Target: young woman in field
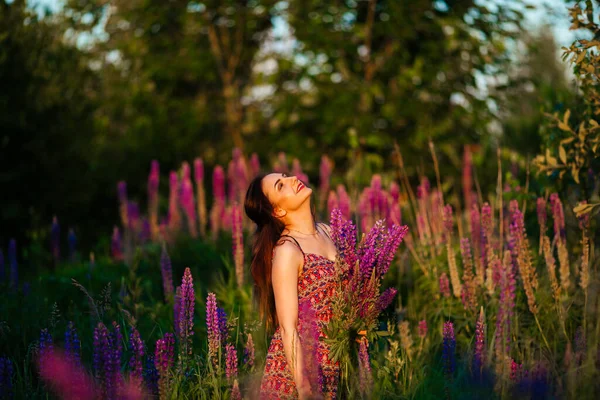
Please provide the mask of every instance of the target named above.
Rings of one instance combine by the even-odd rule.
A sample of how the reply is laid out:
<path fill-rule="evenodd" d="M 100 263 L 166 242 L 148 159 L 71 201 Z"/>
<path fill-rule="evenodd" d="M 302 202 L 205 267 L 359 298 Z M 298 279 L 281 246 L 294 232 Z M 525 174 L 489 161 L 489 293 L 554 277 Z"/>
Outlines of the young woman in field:
<path fill-rule="evenodd" d="M 331 317 L 331 298 L 335 289 L 334 262 L 337 250 L 330 236 L 329 226 L 315 221 L 313 190 L 295 177 L 280 172 L 257 176 L 249 185 L 245 200 L 245 212 L 256 225 L 252 253 L 251 271 L 255 284 L 255 292 L 261 314 L 269 331 L 275 329 L 269 347 L 260 390 L 260 398 L 289 399 L 320 397 L 331 399 L 336 399 L 339 376 L 339 362 L 334 363 L 329 359 L 329 347 L 321 340 L 316 343 L 316 358 L 318 365 L 308 366 L 304 363 L 306 348 L 302 348 L 303 338 L 298 334 L 299 304 L 309 301 L 315 316 L 319 336 L 323 336 L 322 329 Z M 318 368 L 319 384 L 310 386 L 306 367 Z"/>

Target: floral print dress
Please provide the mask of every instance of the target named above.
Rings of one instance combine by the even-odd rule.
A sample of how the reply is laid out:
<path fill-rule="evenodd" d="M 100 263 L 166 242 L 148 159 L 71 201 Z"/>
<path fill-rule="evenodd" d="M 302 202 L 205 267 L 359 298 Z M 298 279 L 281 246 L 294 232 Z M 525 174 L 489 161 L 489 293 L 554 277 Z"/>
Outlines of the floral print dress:
<path fill-rule="evenodd" d="M 336 283 L 334 262 L 326 257 L 312 253 L 304 253 L 296 240 L 292 236 L 287 236 L 294 240 L 304 255 L 303 269 L 298 279 L 298 297 L 299 303 L 308 299 L 316 317 L 316 322 L 319 339 L 316 350 L 321 385 L 319 389 L 325 399 L 336 399 L 339 376 L 339 361 L 334 363 L 329 358 L 329 346 L 322 342 L 322 338 L 327 337 L 322 330 L 332 317 L 331 299 L 334 292 Z M 280 327 L 277 327 L 271 340 L 266 359 L 266 363 L 260 389 L 260 399 L 298 399 L 298 393 L 294 379 L 288 366 L 283 344 Z"/>

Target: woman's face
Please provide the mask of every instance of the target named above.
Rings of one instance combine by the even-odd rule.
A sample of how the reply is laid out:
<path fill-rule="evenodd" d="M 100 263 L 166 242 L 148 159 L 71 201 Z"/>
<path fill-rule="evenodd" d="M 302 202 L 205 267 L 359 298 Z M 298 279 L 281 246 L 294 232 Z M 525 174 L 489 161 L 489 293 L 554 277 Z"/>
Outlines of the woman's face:
<path fill-rule="evenodd" d="M 307 186 L 295 176 L 288 176 L 284 173 L 272 173 L 263 177 L 262 184 L 262 190 L 273 205 L 277 214 L 278 208 L 289 212 L 297 209 L 311 197 L 312 189 Z"/>

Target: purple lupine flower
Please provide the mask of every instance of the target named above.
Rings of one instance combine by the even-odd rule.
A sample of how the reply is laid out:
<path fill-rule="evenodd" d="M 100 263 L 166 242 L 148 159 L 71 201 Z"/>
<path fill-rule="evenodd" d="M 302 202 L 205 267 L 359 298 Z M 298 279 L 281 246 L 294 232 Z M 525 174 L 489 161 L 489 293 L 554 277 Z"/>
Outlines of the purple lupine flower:
<path fill-rule="evenodd" d="M 159 392 L 158 384 L 159 378 L 159 374 L 157 368 L 156 370 L 154 355 L 149 353 L 143 373 L 144 384 L 148 391 L 151 396 L 158 396 Z"/>
<path fill-rule="evenodd" d="M 505 260 L 502 266 L 499 260 L 495 259 L 495 263 L 500 267 L 500 279 L 498 283 L 499 289 L 499 305 L 496 322 L 496 348 L 500 351 L 509 353 L 510 349 L 510 330 L 513 313 L 514 315 L 515 299 L 516 283 L 510 258 L 510 253 L 507 249 L 504 256 Z M 496 275 L 495 270 L 493 275 Z"/>
<path fill-rule="evenodd" d="M 169 369 L 173 366 L 174 358 L 174 349 L 175 339 L 173 333 L 165 333 L 162 339 L 158 339 L 156 343 L 154 362 L 159 375 L 159 389 L 160 397 L 162 398 L 168 394 L 170 385 L 169 376 Z"/>
<path fill-rule="evenodd" d="M 53 349 L 53 339 L 51 335 L 48 331 L 47 329 L 42 329 L 40 334 L 39 343 L 39 347 L 38 347 L 40 355 L 41 356 L 47 351 Z"/>
<path fill-rule="evenodd" d="M 141 338 L 138 330 L 133 326 L 131 332 L 129 339 L 129 346 L 132 354 L 129 362 L 130 374 L 130 380 L 136 388 L 141 388 L 143 376 L 143 368 L 144 344 Z"/>
<path fill-rule="evenodd" d="M 441 294 L 445 297 L 450 297 L 451 295 L 449 285 L 449 280 L 447 275 L 445 271 L 440 275 L 439 282 L 439 289 Z"/>
<path fill-rule="evenodd" d="M 364 395 L 371 392 L 371 389 L 373 384 L 372 375 L 368 351 L 368 343 L 367 338 L 363 336 L 360 340 L 359 353 L 359 378 L 360 392 Z"/>
<path fill-rule="evenodd" d="M 180 203 L 184 211 L 187 221 L 188 230 L 191 237 L 197 237 L 196 220 L 196 205 L 194 193 L 194 189 L 189 175 L 189 166 L 186 161 L 183 166 L 186 171 L 186 176 L 182 177 L 181 184 L 181 190 Z"/>
<path fill-rule="evenodd" d="M 330 191 L 328 196 L 327 203 L 327 210 L 330 215 L 335 208 L 339 208 L 339 203 L 338 198 L 336 192 L 332 191 Z"/>
<path fill-rule="evenodd" d="M 11 239 L 9 243 L 8 254 L 9 263 L 10 269 L 10 288 L 16 289 L 18 285 L 18 274 L 17 251 L 17 245 L 15 239 Z"/>
<path fill-rule="evenodd" d="M 13 389 L 13 379 L 14 369 L 13 365 L 11 361 L 8 357 L 2 356 L 0 359 L 0 397 L 7 399 L 12 399 L 14 395 Z"/>
<path fill-rule="evenodd" d="M 113 233 L 111 239 L 111 256 L 114 261 L 119 261 L 123 260 L 123 248 L 122 244 L 121 235 L 118 227 L 114 225 L 113 229 Z"/>
<path fill-rule="evenodd" d="M 226 376 L 228 380 L 235 378 L 237 378 L 238 372 L 238 361 L 236 347 L 231 344 L 227 343 L 226 346 Z"/>
<path fill-rule="evenodd" d="M 386 236 L 385 231 L 385 220 L 378 220 L 367 234 L 363 244 L 359 250 L 360 264 L 360 268 L 363 279 L 369 279 L 374 268 L 378 257 L 381 253 L 384 241 Z"/>
<path fill-rule="evenodd" d="M 484 365 L 485 337 L 485 324 L 483 310 L 482 306 L 476 325 L 475 332 L 476 337 L 475 340 L 475 349 L 473 363 L 473 370 L 481 376 L 481 369 Z"/>
<path fill-rule="evenodd" d="M 181 217 L 179 209 L 179 179 L 176 171 L 171 171 L 169 177 L 169 185 L 170 189 L 169 196 L 168 219 L 168 226 L 170 234 L 173 235 L 177 234 L 181 228 Z"/>
<path fill-rule="evenodd" d="M 181 302 L 181 286 L 177 286 L 175 291 L 174 302 L 174 331 L 175 333 L 179 338 L 180 334 L 180 324 Z"/>
<path fill-rule="evenodd" d="M 110 360 L 111 364 L 112 376 L 112 380 L 115 388 L 118 392 L 123 384 L 122 377 L 120 372 L 121 366 L 121 360 L 123 349 L 123 339 L 120 327 L 120 325 L 113 321 L 113 330 L 110 337 L 112 350 Z"/>
<path fill-rule="evenodd" d="M 65 349 L 66 353 L 70 359 L 77 363 L 81 363 L 81 344 L 77 332 L 74 327 L 74 323 L 70 320 L 65 331 Z"/>
<path fill-rule="evenodd" d="M 119 204 L 120 214 L 122 226 L 126 228 L 128 225 L 128 216 L 127 214 L 128 208 L 127 185 L 125 181 L 119 181 L 117 185 L 117 191 Z"/>
<path fill-rule="evenodd" d="M 173 295 L 173 289 L 172 268 L 171 261 L 168 253 L 166 249 L 166 245 L 163 245 L 160 262 L 161 266 L 161 272 L 163 283 L 163 288 L 166 301 Z"/>
<path fill-rule="evenodd" d="M 0 283 L 4 282 L 4 281 L 6 278 L 6 272 L 4 256 L 2 249 L 0 249 Z"/>
<path fill-rule="evenodd" d="M 220 307 L 217 307 L 218 323 L 219 332 L 221 341 L 221 343 L 223 343 L 228 340 L 228 338 L 227 317 L 226 313 L 224 309 Z"/>
<path fill-rule="evenodd" d="M 56 216 L 53 216 L 52 224 L 50 233 L 51 249 L 52 255 L 55 262 L 58 262 L 60 258 L 60 225 Z"/>
<path fill-rule="evenodd" d="M 454 219 L 452 206 L 448 203 L 447 205 L 443 207 L 443 217 L 444 227 L 448 236 L 452 234 L 454 223 Z"/>
<path fill-rule="evenodd" d="M 397 293 L 397 289 L 392 287 L 387 289 L 380 295 L 380 296 L 377 302 L 376 309 L 380 311 L 382 311 L 388 307 L 391 304 L 395 297 Z"/>
<path fill-rule="evenodd" d="M 68 233 L 67 239 L 69 252 L 69 259 L 74 260 L 76 250 L 77 242 L 77 238 L 76 236 L 73 228 L 69 228 Z"/>
<path fill-rule="evenodd" d="M 239 384 L 237 379 L 235 379 L 232 387 L 231 400 L 242 400 L 242 396 L 240 391 Z"/>
<path fill-rule="evenodd" d="M 447 379 L 450 381 L 455 370 L 455 352 L 456 342 L 455 337 L 454 326 L 451 321 L 444 322 L 443 333 L 443 351 L 442 355 L 444 367 L 444 371 Z"/>
<path fill-rule="evenodd" d="M 146 217 L 142 217 L 141 220 L 141 228 L 139 232 L 138 238 L 140 243 L 145 243 L 149 241 L 151 239 L 152 235 L 152 229 L 150 221 Z"/>
<path fill-rule="evenodd" d="M 195 302 L 195 295 L 192 275 L 189 267 L 185 269 L 180 292 L 181 302 L 179 320 L 179 332 L 180 354 L 180 359 L 184 365 L 191 354 L 192 350 L 192 340 L 191 336 L 194 334 L 193 329 L 193 322 Z"/>
<path fill-rule="evenodd" d="M 254 366 L 255 354 L 255 349 L 252 334 L 248 333 L 247 341 L 245 346 L 244 349 L 244 364 L 248 367 L 250 368 Z"/>
<path fill-rule="evenodd" d="M 216 297 L 214 293 L 209 293 L 206 302 L 206 312 L 209 356 L 215 365 L 217 361 L 218 350 L 221 344 L 221 336 Z"/>
<path fill-rule="evenodd" d="M 232 250 L 238 287 L 241 288 L 244 283 L 244 254 L 243 231 L 243 216 L 241 206 L 236 203 L 234 203 L 232 207 Z"/>
<path fill-rule="evenodd" d="M 253 177 L 257 176 L 260 172 L 260 162 L 257 153 L 252 153 L 250 160 L 251 172 Z"/>
<path fill-rule="evenodd" d="M 94 331 L 94 344 L 93 363 L 96 379 L 100 386 L 101 392 L 104 398 L 112 398 L 115 393 L 115 389 L 113 379 L 114 373 L 112 359 L 113 361 L 113 351 L 112 342 L 109 331 L 103 323 L 100 321 Z"/>
<path fill-rule="evenodd" d="M 343 217 L 346 219 L 350 219 L 351 209 L 351 200 L 343 184 L 338 184 L 336 189 L 339 207 Z"/>
<path fill-rule="evenodd" d="M 400 244 L 403 240 L 408 231 L 408 226 L 392 225 L 385 236 L 385 242 L 384 242 L 379 255 L 377 265 L 377 277 L 383 277 L 387 272 Z"/>
<path fill-rule="evenodd" d="M 339 255 L 346 263 L 349 267 L 349 274 L 351 275 L 354 269 L 357 260 L 356 247 L 356 228 L 351 220 L 344 219 L 340 209 L 336 209 L 332 211 L 330 219 L 331 237 L 338 251 Z"/>
<path fill-rule="evenodd" d="M 205 238 L 206 235 L 207 215 L 206 200 L 204 178 L 204 166 L 202 158 L 196 158 L 194 161 L 194 177 L 196 185 L 197 197 L 197 209 L 200 231 L 200 235 Z"/>
<path fill-rule="evenodd" d="M 132 201 L 127 203 L 127 207 L 128 225 L 129 229 L 133 232 L 138 232 L 139 228 L 139 222 L 140 216 L 139 207 L 137 202 Z"/>
<path fill-rule="evenodd" d="M 319 170 L 319 192 L 320 196 L 319 203 L 321 205 L 323 204 L 329 191 L 331 174 L 332 172 L 332 163 L 330 159 L 326 155 L 322 155 Z"/>
<path fill-rule="evenodd" d="M 418 326 L 418 332 L 419 336 L 423 339 L 427 336 L 428 329 L 427 322 L 426 320 L 420 320 Z"/>

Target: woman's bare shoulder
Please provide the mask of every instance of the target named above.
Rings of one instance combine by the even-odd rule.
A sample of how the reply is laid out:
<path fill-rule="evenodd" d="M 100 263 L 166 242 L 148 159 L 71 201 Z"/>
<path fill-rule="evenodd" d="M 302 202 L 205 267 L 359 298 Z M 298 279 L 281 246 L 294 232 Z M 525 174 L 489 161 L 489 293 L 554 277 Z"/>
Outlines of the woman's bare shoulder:
<path fill-rule="evenodd" d="M 273 253 L 273 267 L 278 269 L 280 265 L 284 267 L 297 264 L 300 265 L 303 257 L 301 252 L 297 245 L 292 242 L 290 239 L 280 238 L 277 242 L 274 248 Z"/>

